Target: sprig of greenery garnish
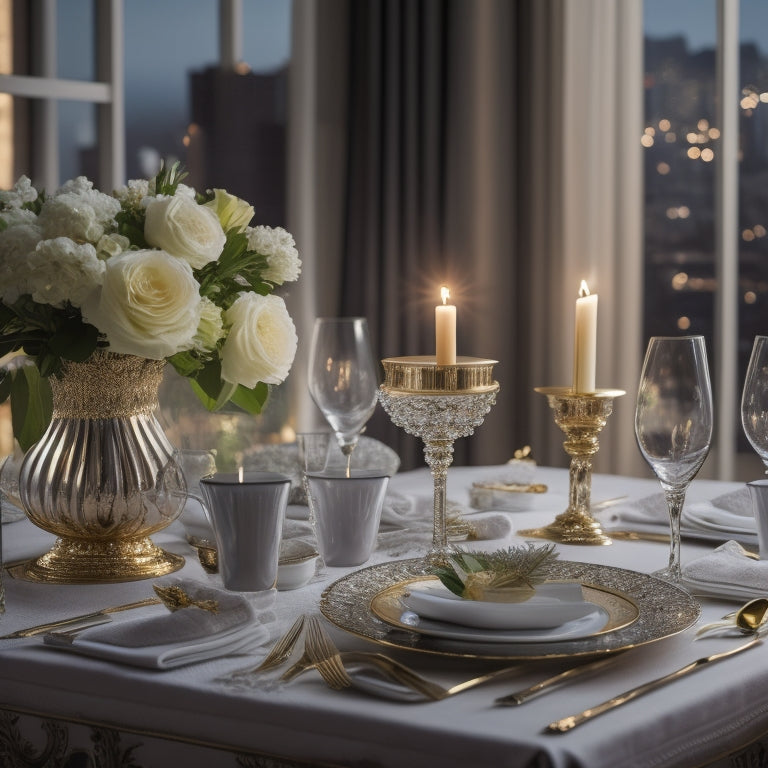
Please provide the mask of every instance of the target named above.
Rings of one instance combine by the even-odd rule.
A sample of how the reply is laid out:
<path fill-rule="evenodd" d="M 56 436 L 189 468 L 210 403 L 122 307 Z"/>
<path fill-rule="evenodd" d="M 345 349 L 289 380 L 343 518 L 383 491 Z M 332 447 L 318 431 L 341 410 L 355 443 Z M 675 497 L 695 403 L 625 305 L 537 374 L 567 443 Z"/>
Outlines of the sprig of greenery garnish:
<path fill-rule="evenodd" d="M 546 579 L 548 566 L 559 556 L 554 544 L 536 545 L 528 543 L 520 546 L 514 546 L 488 553 L 480 552 L 458 551 L 449 555 L 446 563 L 433 568 L 431 572 L 438 577 L 445 587 L 459 596 L 471 599 L 483 599 L 487 590 L 518 589 L 522 587 L 532 588 Z"/>

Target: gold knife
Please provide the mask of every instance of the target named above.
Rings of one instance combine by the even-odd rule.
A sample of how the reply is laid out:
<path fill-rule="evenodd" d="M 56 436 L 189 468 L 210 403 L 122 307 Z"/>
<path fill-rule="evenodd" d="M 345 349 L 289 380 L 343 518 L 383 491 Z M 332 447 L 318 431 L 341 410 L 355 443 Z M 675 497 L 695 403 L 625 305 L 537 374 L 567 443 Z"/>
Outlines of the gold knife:
<path fill-rule="evenodd" d="M 620 654 L 613 654 L 607 657 L 601 657 L 595 661 L 584 663 L 566 670 L 526 688 L 495 699 L 494 704 L 501 706 L 517 706 L 546 691 L 555 688 L 571 679 L 599 669 L 613 662 Z"/>
<path fill-rule="evenodd" d="M 147 598 L 140 601 L 101 609 L 97 611 L 69 618 L 33 626 L 0 636 L 0 640 L 10 639 L 27 638 L 72 625 L 92 620 L 96 620 L 110 613 L 120 612 L 146 606 L 158 604 L 162 602 L 159 598 Z"/>
<path fill-rule="evenodd" d="M 759 636 L 755 636 L 748 642 L 733 649 L 697 659 L 689 664 L 664 676 L 638 686 L 598 705 L 585 710 L 578 714 L 572 715 L 550 723 L 544 730 L 549 733 L 564 733 L 608 711 L 631 701 L 670 682 L 680 678 L 696 670 L 709 663 L 715 662 L 730 657 L 747 650 L 761 643 L 763 639 Z"/>

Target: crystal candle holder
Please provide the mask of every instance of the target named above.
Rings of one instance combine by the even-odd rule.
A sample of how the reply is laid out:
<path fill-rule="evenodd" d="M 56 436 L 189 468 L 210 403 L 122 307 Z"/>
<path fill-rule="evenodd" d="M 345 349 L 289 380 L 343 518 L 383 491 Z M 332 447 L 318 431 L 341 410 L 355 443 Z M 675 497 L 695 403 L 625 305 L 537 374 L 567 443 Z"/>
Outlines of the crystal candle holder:
<path fill-rule="evenodd" d="M 550 539 L 559 543 L 594 545 L 608 545 L 612 540 L 603 532 L 600 525 L 590 513 L 592 458 L 599 449 L 598 437 L 612 411 L 614 399 L 624 394 L 624 390 L 610 389 L 599 389 L 591 393 L 576 393 L 572 389 L 563 387 L 541 387 L 534 390 L 545 395 L 554 413 L 555 423 L 567 436 L 563 446 L 571 458 L 569 477 L 569 504 L 567 510 L 555 518 L 554 522 L 542 528 L 518 531 L 518 535 Z"/>
<path fill-rule="evenodd" d="M 434 357 L 414 356 L 383 359 L 385 382 L 379 387 L 379 400 L 395 425 L 423 440 L 425 458 L 433 477 L 434 487 L 433 510 L 433 539 L 428 558 L 434 561 L 444 560 L 448 550 L 446 524 L 446 495 L 447 471 L 453 460 L 453 443 L 457 438 L 472 435 L 475 428 L 481 424 L 495 402 L 499 386 L 493 379 L 493 365 L 498 361 L 460 356 L 455 365 L 438 366 Z"/>

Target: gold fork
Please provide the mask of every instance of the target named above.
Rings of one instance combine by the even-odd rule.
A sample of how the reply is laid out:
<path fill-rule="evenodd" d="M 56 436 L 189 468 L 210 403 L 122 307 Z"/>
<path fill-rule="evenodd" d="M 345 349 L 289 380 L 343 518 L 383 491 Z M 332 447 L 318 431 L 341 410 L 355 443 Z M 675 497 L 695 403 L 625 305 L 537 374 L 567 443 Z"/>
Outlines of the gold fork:
<path fill-rule="evenodd" d="M 311 617 L 308 623 L 307 634 L 305 641 L 305 650 L 310 660 L 314 665 L 327 685 L 334 689 L 340 690 L 351 686 L 352 682 L 343 665 L 339 656 L 338 651 L 316 617 Z"/>
<path fill-rule="evenodd" d="M 468 690 L 493 679 L 500 678 L 519 670 L 519 665 L 502 668 L 457 684 L 447 689 L 440 685 L 421 676 L 403 664 L 382 654 L 369 652 L 341 652 L 315 618 L 316 627 L 305 639 L 305 651 L 302 657 L 282 675 L 281 680 L 287 682 L 316 667 L 321 674 L 334 674 L 339 685 L 330 687 L 349 687 L 353 681 L 344 668 L 344 662 L 364 664 L 374 667 L 395 682 L 423 695 L 427 700 L 438 701 Z M 325 661 L 322 671 L 319 665 Z M 341 685 L 341 680 L 350 681 Z"/>
<path fill-rule="evenodd" d="M 273 669 L 281 664 L 289 658 L 299 637 L 304 626 L 305 619 L 305 615 L 300 615 L 289 629 L 275 644 L 267 655 L 258 665 L 238 670 L 231 674 L 232 677 L 239 677 L 248 676 Z"/>

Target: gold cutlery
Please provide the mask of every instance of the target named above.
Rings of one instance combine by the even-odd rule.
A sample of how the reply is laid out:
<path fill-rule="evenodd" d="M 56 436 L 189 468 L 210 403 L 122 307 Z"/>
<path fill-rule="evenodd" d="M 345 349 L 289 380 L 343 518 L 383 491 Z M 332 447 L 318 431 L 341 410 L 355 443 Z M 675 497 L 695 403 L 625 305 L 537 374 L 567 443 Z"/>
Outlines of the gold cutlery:
<path fill-rule="evenodd" d="M 248 676 L 273 669 L 281 664 L 289 658 L 300 635 L 305 623 L 305 615 L 300 615 L 289 629 L 275 644 L 267 655 L 258 665 L 235 671 L 229 676 L 234 677 L 241 677 Z"/>
<path fill-rule="evenodd" d="M 768 619 L 768 598 L 761 597 L 749 601 L 736 611 L 725 615 L 722 620 L 704 625 L 696 632 L 696 640 L 711 632 L 723 628 L 735 628 L 746 634 L 757 632 Z"/>
<path fill-rule="evenodd" d="M 379 671 L 392 681 L 423 695 L 427 700 L 438 701 L 468 690 L 493 679 L 500 678 L 519 671 L 519 665 L 503 668 L 471 679 L 446 688 L 421 676 L 405 665 L 383 654 L 371 652 L 340 651 L 314 616 L 309 620 L 305 643 L 305 647 L 303 656 L 280 677 L 281 681 L 287 682 L 312 669 L 316 669 L 331 687 L 342 688 L 353 686 L 354 682 L 344 666 L 345 662 L 353 664 L 366 665 Z"/>
<path fill-rule="evenodd" d="M 100 619 L 108 614 L 130 610 L 141 607 L 158 604 L 162 602 L 159 598 L 148 598 L 143 600 L 121 605 L 105 608 L 90 613 L 37 625 L 0 636 L 0 640 L 26 638 L 53 631 L 76 624 L 95 621 L 101 623 Z"/>
<path fill-rule="evenodd" d="M 757 635 L 748 642 L 733 649 L 700 658 L 677 670 L 631 689 L 598 705 L 587 709 L 580 713 L 562 718 L 549 724 L 544 732 L 555 733 L 566 732 L 596 717 L 648 693 L 701 668 L 707 664 L 725 659 L 747 650 L 761 643 L 763 638 Z"/>
<path fill-rule="evenodd" d="M 495 699 L 494 704 L 501 706 L 517 706 L 547 691 L 553 689 L 570 680 L 590 672 L 597 671 L 615 660 L 619 654 L 615 654 L 607 657 L 573 667 L 537 683 L 529 687 Z"/>
<path fill-rule="evenodd" d="M 616 529 L 604 529 L 604 533 L 610 537 L 617 540 L 632 541 L 648 541 L 664 543 L 669 543 L 670 539 L 669 534 L 659 532 Z M 756 560 L 760 559 L 759 554 L 748 549 L 741 545 L 743 556 Z M 685 539 L 685 532 L 683 536 Z"/>

